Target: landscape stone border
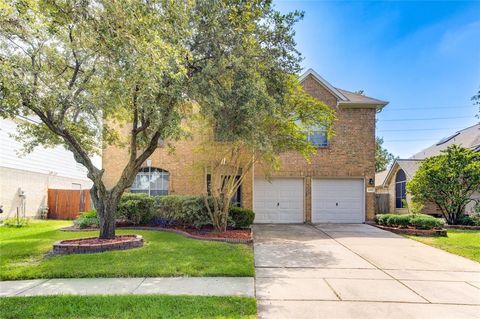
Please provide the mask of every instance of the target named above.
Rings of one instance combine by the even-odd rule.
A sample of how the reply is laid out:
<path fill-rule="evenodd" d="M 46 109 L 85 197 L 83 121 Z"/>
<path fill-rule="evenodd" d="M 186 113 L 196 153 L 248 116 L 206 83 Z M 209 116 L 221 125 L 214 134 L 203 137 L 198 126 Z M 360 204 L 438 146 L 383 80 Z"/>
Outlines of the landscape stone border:
<path fill-rule="evenodd" d="M 374 225 L 375 227 L 398 234 L 412 235 L 421 236 L 441 236 L 446 237 L 447 235 L 447 229 L 432 229 L 426 230 L 422 229 L 402 228 L 391 227 L 375 224 Z"/>
<path fill-rule="evenodd" d="M 461 225 L 445 225 L 445 228 L 450 229 L 470 230 L 480 230 L 480 226 Z"/>
<path fill-rule="evenodd" d="M 126 227 L 117 227 L 117 229 L 121 229 L 144 230 L 149 230 L 169 232 L 179 234 L 189 238 L 200 240 L 213 241 L 224 242 L 236 244 L 250 244 L 253 242 L 253 238 L 247 239 L 248 240 L 243 239 L 223 238 L 206 237 L 193 235 L 187 232 L 181 230 L 157 227 L 143 226 L 130 226 Z M 80 229 L 72 227 L 64 227 L 59 230 L 69 232 L 94 231 L 98 231 L 98 228 L 90 228 Z"/>
<path fill-rule="evenodd" d="M 75 239 L 63 240 L 58 241 L 53 244 L 53 249 L 52 254 L 55 255 L 76 254 L 95 253 L 116 250 L 124 250 L 142 247 L 144 245 L 143 236 L 139 235 L 120 235 L 125 237 L 127 236 L 131 237 L 131 240 L 113 243 L 86 244 L 82 244 L 74 243 L 73 242 L 83 239 L 97 239 L 97 237 L 91 237 Z"/>

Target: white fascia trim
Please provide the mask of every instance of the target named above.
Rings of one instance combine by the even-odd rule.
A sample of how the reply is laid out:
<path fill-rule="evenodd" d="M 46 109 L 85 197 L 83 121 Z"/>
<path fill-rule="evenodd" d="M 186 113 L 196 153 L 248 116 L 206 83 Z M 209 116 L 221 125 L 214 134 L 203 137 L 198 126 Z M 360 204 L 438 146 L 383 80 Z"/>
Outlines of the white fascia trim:
<path fill-rule="evenodd" d="M 385 188 L 389 186 L 387 186 L 387 182 L 390 178 L 393 170 L 396 165 L 399 165 L 396 159 L 393 164 L 391 166 L 387 175 L 384 180 L 382 184 L 382 188 L 383 187 Z"/>
<path fill-rule="evenodd" d="M 301 83 L 305 80 L 308 75 L 312 75 L 315 79 L 332 93 L 336 96 L 343 101 L 350 101 L 341 93 L 327 81 L 323 78 L 316 72 L 312 69 L 310 68 L 303 74 L 299 77 L 300 84 Z"/>
<path fill-rule="evenodd" d="M 359 103 L 343 102 L 341 101 L 336 104 L 339 106 L 345 108 L 375 108 L 379 113 L 388 103 L 389 102 L 379 103 Z"/>

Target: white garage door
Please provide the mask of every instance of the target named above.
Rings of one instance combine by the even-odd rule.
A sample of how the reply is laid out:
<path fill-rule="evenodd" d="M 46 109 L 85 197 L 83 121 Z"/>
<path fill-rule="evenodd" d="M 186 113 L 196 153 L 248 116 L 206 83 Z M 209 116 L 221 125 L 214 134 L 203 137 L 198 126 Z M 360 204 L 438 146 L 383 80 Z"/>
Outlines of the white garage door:
<path fill-rule="evenodd" d="M 303 179 L 293 178 L 275 178 L 268 181 L 262 178 L 255 178 L 254 183 L 254 198 L 253 209 L 255 213 L 255 223 L 301 223 L 304 221 L 303 204 L 304 200 L 303 185 Z"/>
<path fill-rule="evenodd" d="M 364 222 L 364 183 L 362 179 L 312 179 L 312 223 L 360 223 Z"/>

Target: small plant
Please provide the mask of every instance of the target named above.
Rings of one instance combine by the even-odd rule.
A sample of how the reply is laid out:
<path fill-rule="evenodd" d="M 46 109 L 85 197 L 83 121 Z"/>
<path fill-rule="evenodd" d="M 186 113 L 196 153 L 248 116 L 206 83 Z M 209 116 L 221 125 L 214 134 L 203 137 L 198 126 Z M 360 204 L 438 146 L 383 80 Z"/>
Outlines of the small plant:
<path fill-rule="evenodd" d="M 20 228 L 21 227 L 27 227 L 30 221 L 28 218 L 18 218 L 14 217 L 12 218 L 7 218 L 3 220 L 3 225 L 7 227 L 16 227 Z"/>
<path fill-rule="evenodd" d="M 254 212 L 252 210 L 233 206 L 231 206 L 229 210 L 229 216 L 231 220 L 232 225 L 231 226 L 238 228 L 249 228 L 253 223 L 255 216 Z"/>
<path fill-rule="evenodd" d="M 424 204 L 420 201 L 416 200 L 414 198 L 409 202 L 406 200 L 402 200 L 404 207 L 406 207 L 409 213 L 415 215 L 422 214 L 423 208 L 424 208 Z"/>
<path fill-rule="evenodd" d="M 99 227 L 99 221 L 97 215 L 97 213 L 95 209 L 91 209 L 91 210 L 84 212 L 80 213 L 78 218 L 77 218 L 73 221 L 74 225 L 81 229 L 90 228 L 95 228 Z"/>

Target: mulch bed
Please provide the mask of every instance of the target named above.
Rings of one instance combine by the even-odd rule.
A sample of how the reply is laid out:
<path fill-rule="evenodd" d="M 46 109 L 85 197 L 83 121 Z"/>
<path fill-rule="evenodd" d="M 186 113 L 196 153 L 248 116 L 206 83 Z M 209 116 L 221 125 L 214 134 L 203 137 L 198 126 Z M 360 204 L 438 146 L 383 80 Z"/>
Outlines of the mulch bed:
<path fill-rule="evenodd" d="M 130 241 L 134 238 L 136 238 L 135 235 L 119 235 L 112 239 L 101 239 L 97 237 L 85 238 L 76 239 L 68 240 L 64 240 L 60 243 L 65 244 L 89 245 L 104 244 L 108 244 L 119 243 L 123 242 Z"/>
<path fill-rule="evenodd" d="M 216 241 L 220 241 L 232 243 L 238 243 L 247 244 L 253 241 L 251 229 L 228 229 L 224 232 L 214 232 L 212 228 L 207 228 L 199 229 L 176 226 L 166 227 L 168 228 L 157 226 L 131 226 L 121 227 L 117 226 L 118 229 L 148 230 L 163 231 L 177 233 L 190 238 L 203 240 Z M 71 226 L 60 229 L 64 231 L 78 232 L 83 231 L 98 231 L 98 228 L 87 228 L 81 229 L 74 226 Z"/>
<path fill-rule="evenodd" d="M 441 236 L 446 237 L 447 235 L 447 230 L 445 229 L 430 229 L 428 230 L 412 228 L 405 228 L 391 227 L 380 225 L 374 224 L 375 227 L 388 231 L 399 234 L 413 235 L 420 236 Z"/>
<path fill-rule="evenodd" d="M 60 254 L 74 254 L 95 253 L 114 250 L 123 250 L 141 247 L 143 246 L 143 237 L 139 235 L 119 235 L 112 239 L 101 239 L 97 237 L 92 237 L 58 241 L 53 244 L 53 249 L 52 253 L 55 255 Z"/>

